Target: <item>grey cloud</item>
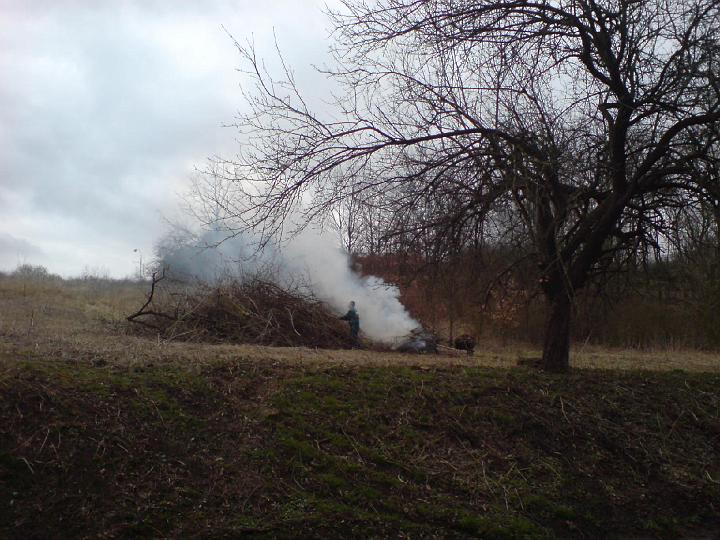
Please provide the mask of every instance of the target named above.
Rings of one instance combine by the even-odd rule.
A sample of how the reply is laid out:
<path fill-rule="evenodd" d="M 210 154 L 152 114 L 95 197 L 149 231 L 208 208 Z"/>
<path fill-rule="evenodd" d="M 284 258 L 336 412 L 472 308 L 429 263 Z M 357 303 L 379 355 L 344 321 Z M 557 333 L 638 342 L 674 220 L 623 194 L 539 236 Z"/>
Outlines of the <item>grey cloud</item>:
<path fill-rule="evenodd" d="M 164 228 L 162 215 L 176 213 L 176 194 L 185 190 L 194 165 L 201 165 L 207 156 L 235 152 L 235 132 L 220 126 L 231 121 L 241 103 L 234 45 L 221 28 L 222 24 L 240 40 L 252 35 L 259 47 L 269 52 L 274 40 L 273 29 L 290 52 L 289 61 L 301 67 L 318 61 L 317 53 L 325 48 L 321 1 L 280 0 L 268 2 L 218 0 L 213 2 L 177 1 L 134 1 L 114 2 L 41 0 L 32 2 L 0 0 L 0 171 L 0 231 L 7 246 L 10 238 L 25 239 L 24 250 L 48 263 L 51 270 L 78 274 L 84 266 L 107 266 L 117 277 L 131 273 L 136 266 L 129 254 L 138 246 L 148 255 Z M 7 268 L 15 264 L 12 247 L 0 252 L 0 266 Z"/>
<path fill-rule="evenodd" d="M 0 267 L 0 269 L 10 270 L 14 266 L 28 262 L 35 262 L 44 258 L 45 254 L 41 248 L 24 239 L 0 232 L 0 261 L 4 262 L 4 268 Z"/>

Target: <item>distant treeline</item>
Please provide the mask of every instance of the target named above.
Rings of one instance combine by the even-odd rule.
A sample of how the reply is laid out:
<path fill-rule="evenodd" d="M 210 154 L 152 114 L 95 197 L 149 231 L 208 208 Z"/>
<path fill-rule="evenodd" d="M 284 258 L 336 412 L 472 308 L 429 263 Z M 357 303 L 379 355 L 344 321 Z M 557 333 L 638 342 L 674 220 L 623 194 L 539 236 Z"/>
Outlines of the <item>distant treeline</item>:
<path fill-rule="evenodd" d="M 137 274 L 133 277 L 117 278 L 111 277 L 109 271 L 103 268 L 85 268 L 79 276 L 75 277 L 65 278 L 58 274 L 52 273 L 43 265 L 36 265 L 29 263 L 24 263 L 18 265 L 13 271 L 0 271 L 0 279 L 12 279 L 41 284 L 64 284 L 80 283 L 87 284 L 92 283 L 108 285 L 125 285 L 137 283 L 146 283 L 146 278 Z"/>

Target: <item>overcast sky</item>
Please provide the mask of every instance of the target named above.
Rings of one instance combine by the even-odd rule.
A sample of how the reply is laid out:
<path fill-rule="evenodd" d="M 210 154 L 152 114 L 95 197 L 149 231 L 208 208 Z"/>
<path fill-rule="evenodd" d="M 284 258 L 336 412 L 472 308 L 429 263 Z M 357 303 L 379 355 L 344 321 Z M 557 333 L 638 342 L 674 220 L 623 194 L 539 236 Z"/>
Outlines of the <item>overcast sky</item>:
<path fill-rule="evenodd" d="M 238 85 L 242 82 L 236 52 L 222 25 L 239 40 L 252 37 L 261 54 L 271 56 L 275 32 L 284 54 L 300 75 L 311 79 L 309 64 L 322 64 L 327 50 L 327 21 L 322 12 L 323 0 L 219 0 L 211 1 L 153 0 L 0 0 L 0 270 L 11 270 L 21 263 L 41 264 L 63 276 L 78 275 L 85 269 L 102 269 L 119 278 L 133 273 L 138 266 L 137 248 L 149 259 L 155 242 L 167 228 L 163 218 L 176 219 L 179 195 L 185 191 L 193 170 L 212 155 L 231 156 L 235 150 L 235 133 L 221 124 L 230 123 L 243 105 Z"/>

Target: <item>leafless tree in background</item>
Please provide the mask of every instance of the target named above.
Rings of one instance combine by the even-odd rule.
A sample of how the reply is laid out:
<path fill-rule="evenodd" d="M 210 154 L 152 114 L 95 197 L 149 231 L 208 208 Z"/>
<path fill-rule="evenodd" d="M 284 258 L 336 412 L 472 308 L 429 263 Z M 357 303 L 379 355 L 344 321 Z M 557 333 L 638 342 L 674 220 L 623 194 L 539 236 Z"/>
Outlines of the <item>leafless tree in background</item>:
<path fill-rule="evenodd" d="M 355 196 L 351 196 L 338 202 L 330 213 L 332 227 L 337 230 L 343 249 L 351 254 L 358 250 L 359 239 L 364 236 L 363 228 L 365 224 L 362 218 L 363 204 L 361 200 Z"/>
<path fill-rule="evenodd" d="M 230 181 L 243 181 L 247 205 L 238 211 L 247 226 L 276 231 L 302 200 L 305 220 L 318 219 L 352 197 L 374 194 L 377 211 L 393 218 L 398 231 L 431 231 L 439 242 L 481 222 L 496 242 L 525 240 L 540 270 L 540 285 L 549 307 L 543 359 L 545 369 L 564 372 L 569 366 L 569 336 L 573 297 L 609 265 L 634 256 L 641 246 L 652 246 L 668 225 L 666 209 L 678 208 L 719 181 L 699 174 L 716 162 L 720 113 L 720 14 L 717 0 L 490 0 L 344 0 L 343 8 L 332 14 L 336 65 L 326 73 L 342 89 L 334 109 L 313 110 L 300 91 L 288 66 L 278 78 L 267 73 L 251 46 L 237 45 L 246 69 L 256 84 L 245 93 L 252 112 L 236 121 L 247 140 L 236 157 L 221 163 Z"/>

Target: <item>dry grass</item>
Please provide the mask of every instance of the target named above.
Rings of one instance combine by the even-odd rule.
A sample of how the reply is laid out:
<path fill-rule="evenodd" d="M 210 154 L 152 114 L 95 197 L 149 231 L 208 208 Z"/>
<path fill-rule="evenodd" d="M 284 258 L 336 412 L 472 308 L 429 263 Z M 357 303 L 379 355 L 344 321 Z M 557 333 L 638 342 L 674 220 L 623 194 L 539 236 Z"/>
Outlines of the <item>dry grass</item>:
<path fill-rule="evenodd" d="M 571 356 L 573 366 L 580 368 L 660 371 L 683 370 L 695 372 L 720 372 L 720 353 L 682 349 L 655 349 L 647 350 L 617 349 L 594 346 L 575 350 Z"/>
<path fill-rule="evenodd" d="M 177 362 L 189 365 L 206 365 L 229 360 L 239 360 L 302 365 L 413 366 L 437 367 L 452 366 L 515 367 L 519 358 L 539 357 L 540 350 L 521 344 L 479 343 L 473 357 L 458 354 L 415 355 L 365 350 L 324 350 L 299 347 L 266 347 L 262 346 L 174 342 L 134 335 L 125 323 L 125 316 L 134 311 L 142 304 L 146 290 L 145 284 L 117 283 L 102 281 L 50 282 L 5 278 L 0 280 L 0 351 L 3 358 L 11 358 L 13 351 L 41 355 L 46 358 L 83 360 L 125 365 L 163 364 Z M 575 346 L 571 354 L 571 362 L 574 368 L 667 371 L 678 369 L 695 372 L 720 372 L 720 354 L 693 350 L 648 350 L 614 349 L 592 346 Z"/>

